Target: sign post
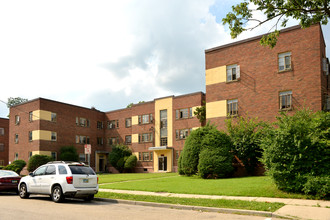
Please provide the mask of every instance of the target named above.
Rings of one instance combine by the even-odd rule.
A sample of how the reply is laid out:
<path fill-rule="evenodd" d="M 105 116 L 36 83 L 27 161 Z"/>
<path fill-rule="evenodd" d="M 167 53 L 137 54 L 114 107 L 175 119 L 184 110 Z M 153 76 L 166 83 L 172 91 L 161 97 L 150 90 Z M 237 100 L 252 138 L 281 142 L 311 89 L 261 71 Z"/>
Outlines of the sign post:
<path fill-rule="evenodd" d="M 86 158 L 86 154 L 88 158 L 88 164 L 90 167 L 90 159 L 91 149 L 91 145 L 90 144 L 86 144 L 84 145 L 85 155 L 85 160 Z"/>

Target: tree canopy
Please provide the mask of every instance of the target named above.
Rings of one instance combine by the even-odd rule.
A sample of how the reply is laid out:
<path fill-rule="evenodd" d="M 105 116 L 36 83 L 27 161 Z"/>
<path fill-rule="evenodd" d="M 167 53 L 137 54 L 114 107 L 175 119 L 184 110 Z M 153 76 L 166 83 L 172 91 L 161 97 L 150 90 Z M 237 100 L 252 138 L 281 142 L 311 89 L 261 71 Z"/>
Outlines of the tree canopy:
<path fill-rule="evenodd" d="M 229 12 L 222 20 L 224 24 L 229 24 L 229 28 L 231 32 L 231 37 L 235 38 L 244 31 L 248 30 L 252 30 L 259 26 L 260 26 L 269 21 L 276 20 L 275 25 L 270 30 L 274 30 L 274 32 L 268 34 L 261 39 L 261 44 L 270 46 L 272 48 L 276 45 L 279 34 L 278 28 L 279 22 L 282 27 L 286 27 L 289 18 L 295 19 L 299 21 L 303 29 L 315 23 L 319 23 L 326 25 L 330 16 L 330 4 L 329 0 L 312 0 L 308 1 L 296 0 L 245 0 L 245 1 L 232 7 L 232 12 Z M 263 20 L 257 19 L 252 13 L 256 11 L 262 11 L 267 17 Z M 256 9 L 250 9 L 252 4 L 256 5 Z"/>
<path fill-rule="evenodd" d="M 9 108 L 16 105 L 23 103 L 28 101 L 29 100 L 24 98 L 18 97 L 13 98 L 15 97 L 9 97 L 7 103 L 7 107 Z"/>

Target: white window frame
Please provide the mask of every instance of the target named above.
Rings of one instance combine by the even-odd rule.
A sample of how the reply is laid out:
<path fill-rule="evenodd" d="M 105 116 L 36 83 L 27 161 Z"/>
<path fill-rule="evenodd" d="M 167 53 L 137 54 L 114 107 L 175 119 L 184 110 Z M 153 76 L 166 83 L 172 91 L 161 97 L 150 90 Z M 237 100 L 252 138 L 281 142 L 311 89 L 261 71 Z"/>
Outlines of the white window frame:
<path fill-rule="evenodd" d="M 51 141 L 57 141 L 57 133 L 55 132 L 51 132 Z"/>
<path fill-rule="evenodd" d="M 238 99 L 233 99 L 231 100 L 227 100 L 227 115 L 230 116 L 237 116 L 238 114 Z"/>
<path fill-rule="evenodd" d="M 226 66 L 226 81 L 228 82 L 237 81 L 240 77 L 240 66 L 236 64 L 232 64 L 234 65 L 230 65 Z"/>
<path fill-rule="evenodd" d="M 51 113 L 51 120 L 52 122 L 56 122 L 57 120 L 57 114 L 55 113 Z"/>
<path fill-rule="evenodd" d="M 292 69 L 292 65 L 291 52 L 285 52 L 287 53 L 282 53 L 278 54 L 278 68 L 279 72 L 287 71 Z M 289 62 L 288 63 L 286 58 L 289 58 Z"/>
<path fill-rule="evenodd" d="M 15 115 L 15 125 L 19 125 L 20 123 L 20 116 L 19 115 Z"/>
<path fill-rule="evenodd" d="M 291 90 L 289 91 L 284 91 L 279 93 L 279 106 L 280 110 L 291 110 L 292 108 L 292 92 Z M 284 108 L 282 104 L 282 102 L 283 104 L 283 98 L 285 103 Z"/>

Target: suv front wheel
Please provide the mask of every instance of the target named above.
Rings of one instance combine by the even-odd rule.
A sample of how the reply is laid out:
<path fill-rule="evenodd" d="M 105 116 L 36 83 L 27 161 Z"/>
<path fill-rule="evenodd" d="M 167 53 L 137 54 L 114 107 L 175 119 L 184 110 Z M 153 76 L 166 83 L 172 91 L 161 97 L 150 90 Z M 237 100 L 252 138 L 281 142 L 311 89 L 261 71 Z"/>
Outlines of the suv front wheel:
<path fill-rule="evenodd" d="M 62 190 L 60 186 L 55 186 L 52 191 L 51 197 L 54 202 L 57 203 L 62 202 L 64 200 L 64 196 L 62 192 Z"/>

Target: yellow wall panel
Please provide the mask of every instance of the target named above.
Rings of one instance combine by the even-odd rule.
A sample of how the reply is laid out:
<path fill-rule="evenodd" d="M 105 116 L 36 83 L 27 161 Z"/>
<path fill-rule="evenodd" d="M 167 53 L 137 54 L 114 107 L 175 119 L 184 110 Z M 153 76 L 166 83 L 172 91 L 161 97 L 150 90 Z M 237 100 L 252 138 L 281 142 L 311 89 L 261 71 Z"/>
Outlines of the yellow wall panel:
<path fill-rule="evenodd" d="M 33 131 L 32 132 L 32 140 L 46 140 L 51 141 L 51 131 L 39 130 L 35 130 Z"/>
<path fill-rule="evenodd" d="M 172 133 L 173 125 L 173 99 L 174 98 L 171 97 L 167 98 L 155 100 L 155 147 L 160 146 L 160 111 L 166 109 L 167 111 L 167 132 L 168 138 L 167 142 L 168 146 L 173 146 L 173 137 Z"/>
<path fill-rule="evenodd" d="M 132 143 L 138 143 L 139 134 L 132 134 Z"/>
<path fill-rule="evenodd" d="M 221 66 L 219 67 L 218 67 L 206 70 L 206 73 L 205 77 L 206 81 L 206 85 L 209 85 L 217 83 L 226 82 L 226 66 Z"/>
<path fill-rule="evenodd" d="M 138 125 L 138 116 L 132 116 L 132 125 Z"/>
<path fill-rule="evenodd" d="M 220 100 L 222 101 L 218 101 L 206 103 L 206 117 L 207 119 L 212 118 L 219 117 L 223 117 L 227 116 L 227 107 L 226 100 Z"/>
<path fill-rule="evenodd" d="M 37 111 L 33 111 L 32 121 L 33 120 L 46 120 L 51 121 L 51 112 L 43 110 L 35 110 Z"/>
<path fill-rule="evenodd" d="M 51 151 L 32 151 L 32 155 L 44 155 L 51 156 Z"/>
<path fill-rule="evenodd" d="M 197 108 L 201 107 L 202 106 L 196 106 L 192 107 L 193 118 L 194 117 L 195 117 L 194 111 L 195 113 L 196 109 Z"/>

